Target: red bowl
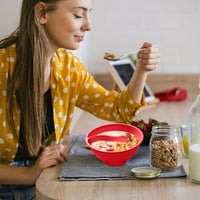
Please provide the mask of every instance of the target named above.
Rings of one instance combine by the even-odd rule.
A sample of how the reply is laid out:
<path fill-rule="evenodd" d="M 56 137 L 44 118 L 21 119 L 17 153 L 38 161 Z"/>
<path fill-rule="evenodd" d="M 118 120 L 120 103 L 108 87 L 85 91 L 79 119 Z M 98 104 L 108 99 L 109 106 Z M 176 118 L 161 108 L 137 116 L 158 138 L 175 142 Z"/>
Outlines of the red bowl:
<path fill-rule="evenodd" d="M 115 123 L 111 124 L 108 124 L 100 126 L 92 130 L 86 135 L 85 140 L 86 144 L 88 145 L 90 149 L 96 157 L 107 165 L 112 166 L 119 166 L 125 164 L 129 159 L 133 157 L 133 156 L 138 150 L 143 140 L 144 136 L 141 130 L 138 128 L 132 125 L 120 123 Z M 93 148 L 93 146 L 91 144 L 90 137 L 93 136 L 100 134 L 108 131 L 120 131 L 127 132 L 136 136 L 138 140 L 137 144 L 134 147 L 127 150 L 115 152 L 111 151 L 103 151 Z"/>

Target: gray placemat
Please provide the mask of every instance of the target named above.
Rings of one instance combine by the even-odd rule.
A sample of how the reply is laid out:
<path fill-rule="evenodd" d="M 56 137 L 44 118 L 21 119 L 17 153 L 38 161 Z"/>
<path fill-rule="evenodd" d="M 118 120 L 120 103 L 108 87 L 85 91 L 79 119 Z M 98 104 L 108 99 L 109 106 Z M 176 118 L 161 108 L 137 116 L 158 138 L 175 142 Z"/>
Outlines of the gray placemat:
<path fill-rule="evenodd" d="M 149 159 L 149 149 L 148 145 L 141 146 L 137 153 L 125 164 L 121 166 L 111 167 L 106 165 L 101 161 L 96 158 L 91 151 L 85 148 L 86 143 L 85 142 L 85 135 L 80 135 L 75 137 L 74 137 L 72 142 L 72 146 L 69 153 L 68 159 L 63 165 L 60 173 L 58 177 L 60 181 L 79 180 L 122 180 L 135 179 L 131 174 L 131 169 L 135 167 L 144 166 L 150 166 Z M 186 177 L 186 173 L 183 167 L 179 167 L 181 168 L 168 172 L 161 173 L 160 178 L 169 178 L 182 177 Z"/>

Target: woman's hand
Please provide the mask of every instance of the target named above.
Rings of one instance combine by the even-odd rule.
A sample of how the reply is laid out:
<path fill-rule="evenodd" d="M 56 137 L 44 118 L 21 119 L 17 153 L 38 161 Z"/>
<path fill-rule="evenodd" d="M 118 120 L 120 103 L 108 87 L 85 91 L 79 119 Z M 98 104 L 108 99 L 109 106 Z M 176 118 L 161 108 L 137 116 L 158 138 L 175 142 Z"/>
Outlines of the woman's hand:
<path fill-rule="evenodd" d="M 154 46 L 150 43 L 146 42 L 142 45 L 141 49 L 144 49 L 137 53 L 137 58 L 136 69 L 132 76 L 131 80 L 128 85 L 128 88 L 131 95 L 137 102 L 141 102 L 143 90 L 145 85 L 148 72 L 156 69 L 158 64 L 160 61 L 160 55 L 158 49 L 159 48 L 152 47 Z"/>
<path fill-rule="evenodd" d="M 36 162 L 33 166 L 30 167 L 30 169 L 32 173 L 33 177 L 32 178 L 34 183 L 36 181 L 43 169 L 57 165 L 63 163 L 67 158 L 67 149 L 64 145 L 60 144 L 56 144 L 58 145 L 55 145 L 44 147 Z"/>
<path fill-rule="evenodd" d="M 160 61 L 160 54 L 158 50 L 158 48 L 154 47 L 151 43 L 145 42 L 142 46 L 141 49 L 144 49 L 142 50 L 137 53 L 137 66 L 138 70 L 145 71 L 151 71 L 156 69 L 158 64 Z"/>
<path fill-rule="evenodd" d="M 67 158 L 67 149 L 64 145 L 60 144 L 55 145 L 49 146 L 43 148 L 43 150 L 40 155 L 36 162 L 36 165 L 38 165 L 38 167 L 42 169 L 56 165 L 64 162 Z"/>

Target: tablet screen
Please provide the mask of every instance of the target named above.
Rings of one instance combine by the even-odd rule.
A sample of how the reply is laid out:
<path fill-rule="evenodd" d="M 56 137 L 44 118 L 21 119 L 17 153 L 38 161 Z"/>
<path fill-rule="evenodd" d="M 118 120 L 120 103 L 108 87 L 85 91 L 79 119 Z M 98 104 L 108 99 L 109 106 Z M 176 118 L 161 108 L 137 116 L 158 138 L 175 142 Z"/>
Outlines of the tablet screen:
<path fill-rule="evenodd" d="M 126 63 L 121 64 L 123 63 L 119 64 L 114 65 L 116 64 L 113 65 L 113 66 L 117 72 L 124 84 L 126 86 L 129 82 L 134 72 L 134 70 L 132 66 L 130 65 L 132 64 Z M 146 97 L 148 96 L 152 96 L 151 95 L 148 91 L 146 87 L 144 87 L 144 93 Z"/>
<path fill-rule="evenodd" d="M 120 77 L 123 81 L 126 86 L 129 82 L 131 78 L 134 71 L 130 64 L 125 64 L 115 65 L 115 64 L 113 65 L 116 70 L 118 73 Z"/>

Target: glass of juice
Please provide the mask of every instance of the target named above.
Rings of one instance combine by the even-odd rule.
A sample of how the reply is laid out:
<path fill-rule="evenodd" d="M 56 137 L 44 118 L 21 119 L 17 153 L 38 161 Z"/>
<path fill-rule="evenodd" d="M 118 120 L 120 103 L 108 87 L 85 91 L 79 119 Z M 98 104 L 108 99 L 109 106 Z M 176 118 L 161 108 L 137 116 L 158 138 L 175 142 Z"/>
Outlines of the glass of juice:
<path fill-rule="evenodd" d="M 188 158 L 189 156 L 189 126 L 185 124 L 184 124 L 180 126 L 180 130 L 182 139 L 183 149 L 183 154 L 185 158 Z"/>

